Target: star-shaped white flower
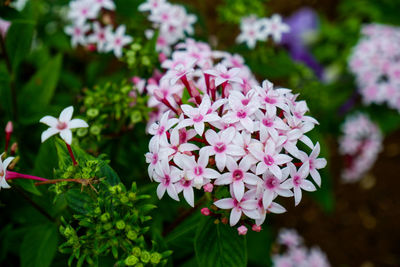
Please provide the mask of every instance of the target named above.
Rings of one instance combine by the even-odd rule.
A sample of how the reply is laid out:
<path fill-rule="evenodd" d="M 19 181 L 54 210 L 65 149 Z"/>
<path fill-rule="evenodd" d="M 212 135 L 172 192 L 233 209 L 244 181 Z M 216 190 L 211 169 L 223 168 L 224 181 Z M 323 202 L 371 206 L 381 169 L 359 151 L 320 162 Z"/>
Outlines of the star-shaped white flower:
<path fill-rule="evenodd" d="M 62 111 L 58 119 L 52 116 L 46 116 L 41 119 L 40 122 L 45 124 L 49 126 L 50 128 L 44 131 L 41 136 L 41 141 L 43 142 L 55 134 L 59 133 L 61 138 L 69 145 L 72 143 L 72 134 L 71 129 L 78 128 L 88 127 L 88 124 L 84 120 L 80 119 L 72 119 L 73 110 L 74 110 L 72 106 L 69 106 Z"/>
<path fill-rule="evenodd" d="M 15 157 L 9 157 L 2 161 L 2 157 L 4 154 L 3 152 L 0 156 L 0 189 L 3 188 L 10 188 L 10 187 L 6 181 L 6 170 L 8 166 L 14 158 Z"/>

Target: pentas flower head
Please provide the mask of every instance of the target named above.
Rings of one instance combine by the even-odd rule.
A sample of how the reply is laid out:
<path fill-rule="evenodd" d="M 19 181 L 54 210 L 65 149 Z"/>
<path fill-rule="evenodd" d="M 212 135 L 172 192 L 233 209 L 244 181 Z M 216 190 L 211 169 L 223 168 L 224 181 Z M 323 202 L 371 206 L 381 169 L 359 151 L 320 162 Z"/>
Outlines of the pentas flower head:
<path fill-rule="evenodd" d="M 353 52 L 349 60 L 349 67 L 356 77 L 358 86 L 358 91 L 362 96 L 364 104 L 372 104 L 370 103 L 382 104 L 386 103 L 390 107 L 400 111 L 400 28 L 385 25 L 375 24 L 367 24 L 362 29 L 362 36 L 357 45 L 353 48 Z"/>
<path fill-rule="evenodd" d="M 345 182 L 355 182 L 360 180 L 372 167 L 376 160 L 379 153 L 383 148 L 382 141 L 383 143 L 383 137 L 377 125 L 370 120 L 368 116 L 360 113 L 348 117 L 342 127 L 343 134 L 339 140 L 339 151 L 344 157 L 344 169 L 342 173 L 342 180 Z"/>
<path fill-rule="evenodd" d="M 56 134 L 60 134 L 60 136 L 69 146 L 72 142 L 72 133 L 71 129 L 79 128 L 88 127 L 87 123 L 81 119 L 72 119 L 73 109 L 74 108 L 71 106 L 64 109 L 61 113 L 58 119 L 52 116 L 46 116 L 41 119 L 40 118 L 40 122 L 45 124 L 49 126 L 50 128 L 44 131 L 41 136 L 41 141 L 43 142 L 52 136 Z"/>
<path fill-rule="evenodd" d="M 278 14 L 274 14 L 269 18 L 258 18 L 253 15 L 251 16 L 242 18 L 240 26 L 241 32 L 236 41 L 239 43 L 246 43 L 249 48 L 253 49 L 255 46 L 257 41 L 266 41 L 270 35 L 275 43 L 280 43 L 282 39 L 282 35 L 290 31 L 289 25 L 282 21 L 282 17 Z"/>
<path fill-rule="evenodd" d="M 3 161 L 2 159 L 4 155 L 4 153 L 3 152 L 0 156 L 0 189 L 3 188 L 7 189 L 10 188 L 6 180 L 6 174 L 8 165 L 11 163 L 14 158 L 15 157 L 9 157 L 7 158 Z"/>
<path fill-rule="evenodd" d="M 281 229 L 278 235 L 277 243 L 286 247 L 286 250 L 280 254 L 273 254 L 272 257 L 273 266 L 276 267 L 329 267 L 330 264 L 325 253 L 321 251 L 320 247 L 314 247 L 309 249 L 303 245 L 303 238 L 299 236 L 296 230 L 292 229 Z"/>
<path fill-rule="evenodd" d="M 119 25 L 113 32 L 113 26 L 110 24 L 105 26 L 101 17 L 105 10 L 114 11 L 115 9 L 115 5 L 113 0 L 74 0 L 70 2 L 67 16 L 71 23 L 65 27 L 65 33 L 71 36 L 71 43 L 74 48 L 79 44 L 87 47 L 91 47 L 101 53 L 106 53 L 112 51 L 116 57 L 121 57 L 123 47 L 131 43 L 134 39 L 130 36 L 125 34 L 126 29 L 124 25 Z"/>
<path fill-rule="evenodd" d="M 228 216 L 231 227 L 248 217 L 254 220 L 258 226 L 264 222 L 267 213 L 283 213 L 286 209 L 277 203 L 278 197 L 295 197 L 295 205 L 299 204 L 302 190 L 310 191 L 317 190 L 309 176 L 320 186 L 321 180 L 318 171 L 326 165 L 326 161 L 318 158 L 319 144 L 314 145 L 306 135 L 319 122 L 307 115 L 308 107 L 304 101 L 298 101 L 290 89 L 276 88 L 266 79 L 261 87 L 238 54 L 234 57 L 228 53 L 212 51 L 207 45 L 190 40 L 178 45 L 178 50 L 173 53 L 171 59 L 164 60 L 166 71 L 161 78 L 153 78 L 148 81 L 147 90 L 150 95 L 149 105 L 156 108 L 154 115 L 155 121 L 148 128 L 148 132 L 153 136 L 150 141 L 150 152 L 146 154 L 146 159 L 149 164 L 149 174 L 152 179 L 159 183 L 158 196 L 162 198 L 164 190 L 176 201 L 181 191 L 188 205 L 194 206 L 194 189 L 201 189 L 214 195 L 224 187 L 226 192 L 215 199 L 214 205 L 222 211 L 223 216 Z M 190 71 L 178 75 L 176 69 L 179 64 L 189 66 Z M 164 174 L 174 171 L 175 178 L 166 179 Z M 300 148 L 299 141 L 306 145 L 306 151 Z M 164 93 L 156 93 L 159 87 L 164 87 Z M 249 83 L 243 84 L 240 77 L 244 77 Z"/>
<path fill-rule="evenodd" d="M 150 12 L 148 18 L 153 24 L 154 29 L 159 30 L 158 38 L 156 44 L 156 49 L 158 52 L 162 52 L 168 55 L 170 54 L 172 45 L 176 44 L 179 40 L 184 39 L 186 35 L 192 35 L 194 32 L 193 26 L 197 19 L 196 15 L 188 14 L 183 6 L 169 3 L 165 0 L 148 0 L 140 5 L 139 6 L 139 11 L 146 12 Z"/>

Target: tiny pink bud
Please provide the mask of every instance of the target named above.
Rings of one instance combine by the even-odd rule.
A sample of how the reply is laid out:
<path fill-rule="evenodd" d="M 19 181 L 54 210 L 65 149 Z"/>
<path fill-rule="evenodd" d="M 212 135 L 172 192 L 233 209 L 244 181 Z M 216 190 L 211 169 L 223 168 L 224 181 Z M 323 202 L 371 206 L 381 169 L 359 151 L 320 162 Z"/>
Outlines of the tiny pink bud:
<path fill-rule="evenodd" d="M 225 217 L 221 219 L 221 222 L 224 224 L 228 224 L 228 218 Z"/>
<path fill-rule="evenodd" d="M 135 90 L 131 90 L 129 93 L 129 97 L 134 98 L 138 97 L 137 96 L 137 94 Z"/>
<path fill-rule="evenodd" d="M 237 228 L 239 236 L 240 235 L 246 235 L 248 230 L 247 227 L 246 227 L 243 225 Z"/>
<path fill-rule="evenodd" d="M 9 121 L 6 126 L 5 131 L 6 133 L 11 134 L 13 131 L 13 125 L 12 121 Z"/>
<path fill-rule="evenodd" d="M 211 212 L 210 211 L 209 209 L 205 207 L 206 208 L 202 208 L 201 210 L 201 214 L 205 216 L 209 216 Z"/>
<path fill-rule="evenodd" d="M 167 59 L 167 57 L 164 53 L 160 53 L 158 58 L 161 64 L 163 62 Z"/>
<path fill-rule="evenodd" d="M 133 83 L 136 85 L 139 83 L 140 83 L 141 80 L 140 77 L 134 76 L 134 78 L 133 76 L 131 80 L 132 82 Z"/>
<path fill-rule="evenodd" d="M 87 50 L 92 52 L 96 51 L 96 45 L 92 44 L 88 44 L 87 46 Z"/>
<path fill-rule="evenodd" d="M 157 85 L 157 83 L 156 79 L 152 78 L 149 78 L 148 81 L 149 86 L 150 84 Z"/>
<path fill-rule="evenodd" d="M 212 192 L 213 190 L 213 186 L 214 188 L 213 184 L 209 183 L 207 183 L 207 184 L 203 186 L 204 191 L 207 192 Z"/>
<path fill-rule="evenodd" d="M 262 227 L 258 225 L 254 224 L 252 227 L 252 230 L 256 232 L 260 232 L 262 229 Z"/>

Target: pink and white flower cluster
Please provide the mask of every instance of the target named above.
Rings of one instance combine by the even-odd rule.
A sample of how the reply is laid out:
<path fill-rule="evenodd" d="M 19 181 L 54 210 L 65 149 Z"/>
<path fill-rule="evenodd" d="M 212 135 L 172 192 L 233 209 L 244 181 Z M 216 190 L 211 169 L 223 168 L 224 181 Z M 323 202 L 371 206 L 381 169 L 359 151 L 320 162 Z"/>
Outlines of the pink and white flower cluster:
<path fill-rule="evenodd" d="M 380 104 L 387 103 L 389 107 L 400 111 L 400 28 L 377 24 L 369 24 L 362 28 L 363 37 L 354 48 L 349 63 L 350 70 L 355 74 L 357 80 L 359 92 L 361 93 L 365 104 L 369 104 L 373 103 Z"/>
<path fill-rule="evenodd" d="M 122 48 L 132 42 L 133 38 L 130 36 L 125 34 L 126 30 L 125 25 L 120 25 L 114 31 L 110 21 L 107 25 L 101 23 L 99 17 L 106 11 L 115 11 L 115 5 L 113 0 L 74 0 L 70 2 L 67 16 L 71 23 L 72 24 L 65 27 L 65 32 L 71 36 L 71 43 L 74 48 L 79 44 L 96 50 L 101 53 L 106 53 L 112 51 L 116 57 L 122 57 Z"/>
<path fill-rule="evenodd" d="M 346 182 L 355 182 L 361 179 L 366 172 L 371 169 L 376 160 L 379 153 L 383 147 L 382 145 L 383 139 L 382 135 L 377 125 L 370 120 L 366 115 L 359 113 L 347 118 L 342 128 L 343 135 L 339 140 L 339 151 L 345 158 L 345 168 L 342 173 L 342 179 Z"/>
<path fill-rule="evenodd" d="M 275 43 L 280 43 L 282 38 L 282 34 L 289 32 L 291 27 L 282 21 L 282 17 L 278 14 L 274 14 L 269 18 L 258 18 L 254 15 L 247 17 L 242 18 L 240 26 L 241 33 L 236 40 L 239 43 L 245 43 L 250 48 L 254 48 L 258 40 L 259 41 L 266 41 L 270 35 Z"/>
<path fill-rule="evenodd" d="M 290 229 L 282 229 L 279 233 L 277 242 L 281 245 L 284 245 L 287 249 L 284 253 L 280 254 L 274 254 L 272 257 L 273 266 L 276 267 L 329 267 L 330 264 L 325 253 L 321 251 L 320 247 L 314 247 L 310 249 L 304 246 L 302 237 L 299 236 L 296 230 Z"/>
<path fill-rule="evenodd" d="M 183 6 L 169 3 L 165 0 L 148 0 L 139 6 L 139 10 L 143 12 L 150 12 L 148 18 L 153 24 L 154 29 L 159 30 L 159 34 L 157 39 L 156 46 L 157 51 L 169 55 L 171 52 L 171 46 L 175 44 L 180 40 L 185 39 L 186 34 L 189 35 L 193 35 L 194 31 L 193 25 L 197 19 L 196 15 L 188 14 Z M 154 31 L 150 30 L 148 32 L 149 37 L 153 35 Z"/>
<path fill-rule="evenodd" d="M 221 209 L 230 210 L 230 226 L 236 225 L 243 215 L 255 220 L 257 226 L 263 223 L 267 212 L 282 213 L 286 209 L 276 202 L 277 196 L 294 197 L 296 206 L 301 201 L 303 191 L 316 191 L 316 187 L 308 178 L 309 174 L 317 185 L 322 185 L 318 169 L 325 168 L 326 160 L 318 157 L 320 149 L 319 144 L 314 145 L 306 134 L 319 122 L 305 114 L 308 110 L 306 102 L 297 100 L 298 95 L 293 94 L 289 88 L 274 88 L 272 83 L 266 80 L 259 86 L 240 56 L 234 56 L 227 53 L 212 51 L 208 45 L 188 39 L 185 43 L 179 44 L 171 59 L 166 60 L 161 64 L 166 71 L 159 80 L 153 78 L 149 80 L 146 89 L 150 95 L 149 106 L 159 108 L 160 112 L 154 123 L 148 127 L 148 132 L 152 135 L 146 159 L 149 164 L 148 171 L 150 178 L 159 183 L 157 190 L 158 197 L 162 198 L 165 193 L 177 201 L 181 192 L 188 203 L 194 207 L 194 189 L 203 189 L 208 192 L 227 188 L 226 197 L 215 201 L 214 205 Z M 299 140 L 305 144 L 312 153 L 308 154 L 298 147 Z"/>

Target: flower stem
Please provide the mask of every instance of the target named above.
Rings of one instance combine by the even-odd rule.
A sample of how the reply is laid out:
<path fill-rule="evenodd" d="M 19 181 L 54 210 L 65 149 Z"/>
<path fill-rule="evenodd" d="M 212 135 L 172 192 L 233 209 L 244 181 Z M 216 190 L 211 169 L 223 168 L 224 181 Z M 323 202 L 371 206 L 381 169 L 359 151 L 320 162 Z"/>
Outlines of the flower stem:
<path fill-rule="evenodd" d="M 19 179 L 27 179 L 41 181 L 50 181 L 47 179 L 35 176 L 24 174 L 16 173 L 18 172 L 7 171 L 6 174 L 6 180 Z"/>
<path fill-rule="evenodd" d="M 73 164 L 74 166 L 78 165 L 78 164 L 74 156 L 71 146 L 67 143 L 66 144 L 67 148 L 69 152 L 71 158 L 73 162 Z"/>

